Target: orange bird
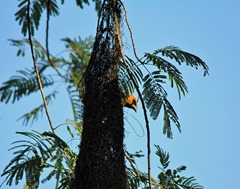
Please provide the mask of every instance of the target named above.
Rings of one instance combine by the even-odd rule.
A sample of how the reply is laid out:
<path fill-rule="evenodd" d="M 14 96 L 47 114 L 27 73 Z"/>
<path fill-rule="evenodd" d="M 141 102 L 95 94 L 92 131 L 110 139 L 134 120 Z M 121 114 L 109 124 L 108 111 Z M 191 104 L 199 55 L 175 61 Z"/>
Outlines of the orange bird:
<path fill-rule="evenodd" d="M 125 97 L 125 101 L 123 102 L 123 106 L 133 109 L 136 113 L 137 112 L 138 102 L 136 97 L 132 95 L 127 95 L 129 96 Z"/>

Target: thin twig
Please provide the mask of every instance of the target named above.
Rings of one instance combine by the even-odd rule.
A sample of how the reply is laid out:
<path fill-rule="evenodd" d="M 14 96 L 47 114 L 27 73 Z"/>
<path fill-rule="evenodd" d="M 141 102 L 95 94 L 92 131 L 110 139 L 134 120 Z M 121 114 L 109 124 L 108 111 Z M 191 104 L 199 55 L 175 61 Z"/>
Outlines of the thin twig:
<path fill-rule="evenodd" d="M 149 183 L 150 189 L 152 188 L 151 179 L 151 160 L 150 156 L 151 152 L 150 139 L 150 130 L 148 120 L 147 113 L 144 101 L 140 92 L 138 92 L 138 94 L 142 103 L 143 108 L 144 112 L 145 119 L 147 132 L 147 141 L 148 157 L 148 169 Z M 125 21 L 128 27 L 133 48 L 134 54 L 137 60 L 146 68 L 144 64 L 140 59 L 137 54 L 135 44 L 133 37 L 133 34 L 130 25 L 128 21 L 128 14 L 126 8 L 121 0 L 119 0 L 124 10 L 125 14 Z M 149 72 L 147 68 L 146 70 Z M 133 81 L 135 81 L 134 79 Z"/>
<path fill-rule="evenodd" d="M 45 41 L 46 45 L 46 53 L 48 61 L 50 64 L 55 70 L 60 77 L 64 78 L 64 77 L 58 70 L 56 65 L 52 59 L 50 58 L 49 45 L 49 29 L 50 13 L 50 4 L 51 0 L 48 0 L 47 3 L 47 7 L 46 11 L 47 15 L 45 16 L 47 16 L 46 23 L 46 37 Z"/>
<path fill-rule="evenodd" d="M 120 35 L 120 28 L 118 18 L 115 11 L 114 15 L 115 17 L 116 29 L 116 33 L 120 48 L 120 52 L 121 52 L 122 59 L 126 67 L 127 73 L 128 71 L 129 76 L 133 83 L 139 96 L 140 100 L 141 101 L 144 114 L 146 126 L 147 132 L 147 145 L 148 153 L 147 157 L 148 161 L 148 170 L 149 184 L 149 188 L 152 189 L 151 172 L 151 161 L 150 156 L 151 152 L 150 141 L 150 129 L 149 124 L 146 107 L 142 96 L 139 88 L 136 82 L 133 77 L 130 69 L 125 58 L 125 56 L 122 47 L 122 43 Z M 124 8 L 125 8 L 122 2 L 120 1 L 119 1 Z M 134 48 L 136 47 L 133 44 Z M 140 59 L 139 60 L 140 62 Z"/>
<path fill-rule="evenodd" d="M 125 14 L 125 21 L 127 25 L 130 35 L 131 41 L 132 42 L 134 55 L 139 62 L 144 65 L 144 64 L 140 59 L 137 54 L 135 44 L 133 37 L 133 35 L 130 25 L 128 21 L 128 14 L 126 8 L 121 0 L 119 0 L 124 10 Z"/>
<path fill-rule="evenodd" d="M 142 172 L 140 171 L 139 170 L 134 164 L 129 156 L 126 152 L 125 150 L 124 153 L 124 154 L 126 158 L 130 164 L 134 171 L 137 175 L 140 180 L 141 176 L 140 174 Z M 160 185 L 161 189 L 164 189 L 162 185 L 157 182 L 154 178 L 151 178 L 153 185 L 157 187 L 157 189 Z"/>
<path fill-rule="evenodd" d="M 52 133 L 56 134 L 51 120 L 50 117 L 48 110 L 47 103 L 44 93 L 42 85 L 41 79 L 36 63 L 36 61 L 34 53 L 32 40 L 31 35 L 31 27 L 30 10 L 30 0 L 28 0 L 27 15 L 28 22 L 27 20 L 28 28 L 28 37 L 30 45 L 31 53 L 34 66 L 35 71 L 36 73 L 38 85 L 41 93 L 42 98 L 44 105 L 45 112 L 51 129 L 52 131 Z"/>
<path fill-rule="evenodd" d="M 127 159 L 129 162 L 135 173 L 137 174 L 138 178 L 140 178 L 140 174 L 139 171 L 134 164 L 129 156 L 126 152 L 125 150 L 124 153 L 124 154 Z"/>

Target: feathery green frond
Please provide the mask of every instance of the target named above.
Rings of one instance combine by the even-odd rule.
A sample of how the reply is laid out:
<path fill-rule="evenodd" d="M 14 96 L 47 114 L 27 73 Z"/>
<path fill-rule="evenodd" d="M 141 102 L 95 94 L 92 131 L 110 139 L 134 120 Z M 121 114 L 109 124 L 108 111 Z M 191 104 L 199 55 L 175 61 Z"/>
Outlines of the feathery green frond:
<path fill-rule="evenodd" d="M 61 62 L 63 63 L 62 65 L 66 67 L 67 71 L 67 75 L 68 75 L 67 79 L 70 83 L 74 83 L 74 84 L 76 87 L 77 88 L 79 82 L 82 77 L 83 77 L 87 67 L 88 63 L 90 59 L 90 51 L 92 50 L 93 42 L 94 38 L 91 36 L 84 39 L 81 39 L 80 37 L 72 39 L 68 38 L 61 39 L 65 42 L 65 47 L 70 51 L 69 55 L 70 59 L 70 61 L 65 61 Z"/>
<path fill-rule="evenodd" d="M 18 100 L 24 96 L 27 96 L 39 90 L 38 83 L 33 71 L 28 69 L 26 69 L 24 70 L 16 71 L 20 74 L 19 75 L 13 76 L 7 81 L 2 84 L 2 87 L 0 87 L 0 102 L 4 102 L 7 103 L 11 100 L 13 104 L 16 100 Z M 49 75 L 46 76 L 42 74 L 41 76 L 42 86 L 45 87 L 50 86 L 54 84 L 54 82 L 51 76 Z"/>
<path fill-rule="evenodd" d="M 81 122 L 74 120 L 67 120 L 69 119 L 66 120 L 67 130 L 72 138 L 73 139 L 75 138 L 76 140 L 76 136 L 77 134 L 77 138 L 78 138 L 82 136 L 82 131 L 83 127 L 82 122 Z M 73 127 L 73 131 L 70 127 L 69 126 Z M 74 134 L 76 131 L 76 135 Z"/>
<path fill-rule="evenodd" d="M 156 120 L 160 112 L 163 102 L 163 97 L 164 99 L 167 95 L 167 93 L 165 90 L 162 86 L 162 82 L 163 84 L 166 77 L 167 76 L 163 75 L 160 71 L 154 71 L 154 72 L 147 74 L 143 79 L 143 93 L 142 91 L 143 98 L 146 104 L 146 106 L 149 110 L 150 112 L 150 116 L 155 120 Z"/>
<path fill-rule="evenodd" d="M 42 104 L 39 106 L 34 108 L 34 109 L 20 117 L 18 120 L 22 119 L 23 121 L 22 125 L 26 125 L 28 124 L 31 119 L 32 121 L 30 122 L 34 123 L 33 122 L 38 120 L 39 114 L 42 114 L 44 110 L 44 105 Z M 53 92 L 45 97 L 47 103 L 48 105 L 50 101 L 54 98 L 54 99 L 56 98 L 56 94 L 58 94 L 58 92 L 57 91 L 53 91 Z"/>
<path fill-rule="evenodd" d="M 133 83 L 135 80 L 135 82 L 138 86 L 141 84 L 142 80 L 143 74 L 140 68 L 139 67 L 133 60 L 126 56 L 126 61 L 132 74 L 132 77 L 134 81 L 131 80 L 129 75 L 127 72 L 125 65 L 120 60 L 118 74 L 119 82 L 119 86 L 121 90 L 124 94 L 133 94 L 135 88 Z"/>
<path fill-rule="evenodd" d="M 47 166 L 46 161 L 51 155 L 50 149 L 48 147 L 49 144 L 52 144 L 47 140 L 43 141 L 40 134 L 36 132 L 32 133 L 26 132 L 19 132 L 16 134 L 20 134 L 26 137 L 28 137 L 34 140 L 36 142 L 31 142 L 23 140 L 15 142 L 13 144 L 18 146 L 13 147 L 11 150 L 15 150 L 14 154 L 15 156 L 5 168 L 2 175 L 0 176 L 6 176 L 6 184 L 10 186 L 11 186 L 14 180 L 17 185 L 19 181 L 22 180 L 24 172 L 26 175 L 27 185 L 32 187 L 33 188 L 37 188 L 39 184 L 39 181 L 40 175 L 44 167 Z"/>
<path fill-rule="evenodd" d="M 47 9 L 47 6 L 49 6 L 49 14 L 50 16 L 54 16 L 54 17 L 59 15 L 60 13 L 59 14 L 59 9 L 57 3 L 57 1 L 55 0 L 41 0 L 42 3 L 40 4 L 42 4 L 44 9 Z"/>
<path fill-rule="evenodd" d="M 77 156 L 61 138 L 49 132 L 39 133 L 35 131 L 31 132 L 18 132 L 16 133 L 28 138 L 26 140 L 22 140 L 12 143 L 13 147 L 9 150 L 14 150 L 13 154 L 16 155 L 5 168 L 1 176 L 6 176 L 5 183 L 10 186 L 14 183 L 18 184 L 21 179 L 22 181 L 24 173 L 26 176 L 26 182 L 25 187 L 32 188 L 38 188 L 40 181 L 40 177 L 44 169 L 48 169 L 50 168 L 53 170 L 40 182 L 44 183 L 50 180 L 54 176 L 59 179 L 56 185 L 56 188 L 63 179 L 65 183 L 69 183 L 73 175 L 73 171 L 75 163 Z M 67 188 L 66 184 L 64 187 Z M 68 182 L 65 180 L 68 179 Z"/>
<path fill-rule="evenodd" d="M 168 135 L 167 136 L 168 138 L 172 138 L 173 134 L 172 135 L 170 120 L 174 122 L 174 123 L 177 127 L 180 133 L 181 131 L 180 125 L 177 114 L 174 109 L 170 103 L 167 99 L 168 98 L 163 98 L 164 114 L 164 120 L 163 133 Z"/>
<path fill-rule="evenodd" d="M 182 63 L 186 63 L 187 66 L 191 66 L 196 68 L 197 69 L 199 68 L 197 67 L 202 67 L 204 71 L 204 76 L 208 74 L 208 69 L 209 69 L 205 62 L 197 56 L 182 50 L 179 48 L 175 46 L 166 46 L 166 47 L 159 49 L 154 52 L 155 55 L 160 54 L 163 56 L 169 57 L 169 58 L 173 59 L 181 65 Z"/>
<path fill-rule="evenodd" d="M 181 98 L 181 94 L 184 95 L 188 90 L 186 85 L 184 81 L 180 71 L 174 65 L 160 57 L 155 54 L 146 53 L 145 56 L 146 59 L 145 60 L 146 64 L 152 63 L 154 65 L 161 71 L 167 73 L 170 83 L 171 87 L 174 87 L 174 82 L 176 86 L 178 91 L 179 97 L 180 100 Z"/>
<path fill-rule="evenodd" d="M 82 10 L 83 8 L 83 3 L 89 5 L 89 1 L 87 0 L 76 0 L 76 2 L 77 6 L 79 6 Z"/>
<path fill-rule="evenodd" d="M 20 40 L 9 39 L 9 42 L 10 40 L 12 46 L 18 47 L 17 56 L 25 56 L 26 50 L 28 50 L 29 46 L 29 40 L 26 38 L 24 38 Z M 46 61 L 47 59 L 46 55 L 46 51 L 44 47 L 42 46 L 40 42 L 33 38 L 32 40 L 33 44 L 34 56 L 35 54 L 36 61 L 40 59 L 42 61 Z"/>
<path fill-rule="evenodd" d="M 158 177 L 160 181 L 159 183 L 161 186 L 161 188 L 168 189 L 203 189 L 203 187 L 194 181 L 196 181 L 197 180 L 193 177 L 189 177 L 181 176 L 178 174 L 186 170 L 186 166 L 181 166 L 176 169 L 173 170 L 168 168 L 169 166 L 170 161 L 169 158 L 170 158 L 169 153 L 165 152 L 159 145 L 155 145 L 156 149 L 157 147 L 156 155 L 159 157 L 162 167 L 159 168 L 163 171 L 159 173 Z"/>
<path fill-rule="evenodd" d="M 35 32 L 35 28 L 37 31 L 40 23 L 40 20 L 43 12 L 47 7 L 48 1 L 49 3 L 49 13 L 51 16 L 55 16 L 59 15 L 58 6 L 56 0 L 40 0 L 32 1 L 28 11 L 28 0 L 23 0 L 19 3 L 18 7 L 19 9 L 15 14 L 16 20 L 16 22 L 17 20 L 22 27 L 21 33 L 22 32 L 24 36 L 26 36 L 28 31 L 28 18 L 27 14 L 29 11 L 30 15 L 30 25 L 32 34 L 33 36 Z"/>
<path fill-rule="evenodd" d="M 193 177 L 185 177 L 183 176 L 176 180 L 176 184 L 182 188 L 185 189 L 203 189 L 203 186 L 199 185 L 201 184 L 196 183 L 196 179 L 192 176 Z"/>
<path fill-rule="evenodd" d="M 161 149 L 159 145 L 154 145 L 156 148 L 156 154 L 159 158 L 160 162 L 163 167 L 163 169 L 165 169 L 169 166 L 170 160 L 169 161 L 170 157 L 169 153 L 165 152 L 162 148 Z"/>
<path fill-rule="evenodd" d="M 89 5 L 90 4 L 88 0 L 76 0 L 77 7 L 78 5 L 81 9 L 85 8 L 83 6 L 83 4 L 85 4 Z M 95 2 L 95 9 L 98 13 L 99 12 L 101 7 L 102 1 L 100 0 L 92 0 L 92 2 Z"/>
<path fill-rule="evenodd" d="M 143 79 L 143 93 L 142 91 L 143 98 L 146 104 L 146 107 L 149 109 L 150 115 L 154 120 L 156 120 L 159 114 L 162 107 L 164 107 L 164 118 L 163 133 L 167 135 L 168 138 L 172 138 L 172 135 L 171 124 L 170 120 L 174 122 L 174 123 L 180 131 L 180 124 L 178 120 L 178 117 L 174 109 L 170 103 L 167 99 L 167 93 L 163 87 L 162 88 L 162 83 L 165 83 L 166 76 L 162 74 L 163 73 L 159 70 L 147 74 Z"/>
<path fill-rule="evenodd" d="M 19 3 L 18 8 L 20 8 L 15 14 L 15 20 L 19 22 L 19 25 L 22 25 L 22 29 L 21 31 L 24 35 L 25 37 L 27 34 L 28 21 L 27 14 L 28 10 L 29 12 L 28 7 L 28 0 L 23 0 Z M 31 25 L 31 29 L 32 29 L 33 25 L 32 21 L 30 24 Z M 34 30 L 31 31 L 34 33 Z"/>

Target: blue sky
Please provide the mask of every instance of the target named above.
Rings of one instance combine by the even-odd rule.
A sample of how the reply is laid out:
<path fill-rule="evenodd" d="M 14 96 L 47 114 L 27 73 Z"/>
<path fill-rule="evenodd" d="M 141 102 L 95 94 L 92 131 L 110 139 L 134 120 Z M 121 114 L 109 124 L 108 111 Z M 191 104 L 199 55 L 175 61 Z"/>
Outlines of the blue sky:
<path fill-rule="evenodd" d="M 156 49 L 169 45 L 175 45 L 202 58 L 209 65 L 209 76 L 203 78 L 203 71 L 184 66 L 179 67 L 188 86 L 189 92 L 182 100 L 178 101 L 177 90 L 169 89 L 169 98 L 176 110 L 180 119 L 182 130 L 181 135 L 173 126 L 174 140 L 168 140 L 162 133 L 162 116 L 155 121 L 151 121 L 151 144 L 158 144 L 171 154 L 171 169 L 181 165 L 187 165 L 186 175 L 195 176 L 198 182 L 208 189 L 239 189 L 240 149 L 238 145 L 240 141 L 239 135 L 240 131 L 238 118 L 240 105 L 239 98 L 240 94 L 239 85 L 240 78 L 239 73 L 240 67 L 238 55 L 240 48 L 240 13 L 239 9 L 240 4 L 239 0 L 219 0 L 171 1 L 152 0 L 148 1 L 128 1 L 124 2 L 128 11 L 129 21 L 131 25 L 138 53 L 140 57 L 146 52 L 151 52 Z M 56 54 L 64 49 L 64 45 L 60 40 L 60 38 L 81 36 L 83 38 L 95 34 L 97 17 L 92 7 L 86 7 L 83 11 L 75 7 L 74 1 L 67 1 L 64 6 L 60 6 L 60 17 L 51 19 L 50 34 L 50 50 L 52 54 Z M 6 151 L 11 147 L 10 143 L 20 139 L 16 136 L 15 131 L 45 130 L 49 128 L 45 116 L 31 126 L 22 126 L 20 121 L 15 121 L 35 106 L 41 103 L 40 94 L 38 93 L 29 98 L 23 98 L 19 103 L 5 105 L 0 103 L 0 124 L 2 129 L 0 135 L 0 146 L 1 150 L 0 167 L 0 173 L 12 157 L 12 152 Z M 18 1 L 9 1 L 0 7 L 1 16 L 0 23 L 2 27 L 0 37 L 0 52 L 1 58 L 0 84 L 9 79 L 17 70 L 32 66 L 30 56 L 23 58 L 16 58 L 16 48 L 11 47 L 7 39 L 18 39 L 22 38 L 19 25 L 15 22 L 14 14 L 17 10 Z M 125 142 L 129 151 L 133 152 L 141 149 L 146 152 L 146 134 L 142 136 L 141 126 L 126 113 L 126 116 L 135 130 L 131 128 L 130 124 L 126 124 L 126 135 Z M 57 86 L 61 92 L 57 99 L 49 109 L 54 124 L 59 125 L 72 116 L 69 101 L 65 97 L 64 86 Z M 131 54 L 131 44 L 127 27 L 124 31 L 125 54 Z M 155 148 L 152 148 L 152 169 L 153 175 L 158 175 L 158 160 L 154 155 Z M 35 37 L 44 44 L 44 17 L 40 27 Z M 141 110 L 136 114 L 130 110 L 124 110 L 128 113 L 133 115 L 144 125 L 143 114 Z M 146 157 L 139 162 L 139 167 L 146 171 Z M 4 179 L 0 178 L 0 183 Z M 46 188 L 44 184 L 41 188 Z"/>

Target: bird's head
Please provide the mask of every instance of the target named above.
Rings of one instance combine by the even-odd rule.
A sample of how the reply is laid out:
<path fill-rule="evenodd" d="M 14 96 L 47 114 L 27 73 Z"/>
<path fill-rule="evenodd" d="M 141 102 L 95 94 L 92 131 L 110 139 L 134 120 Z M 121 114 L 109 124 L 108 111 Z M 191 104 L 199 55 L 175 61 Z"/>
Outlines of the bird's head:
<path fill-rule="evenodd" d="M 124 106 L 132 109 L 136 112 L 137 112 L 138 102 L 136 97 L 132 95 L 129 95 L 125 97 Z"/>

